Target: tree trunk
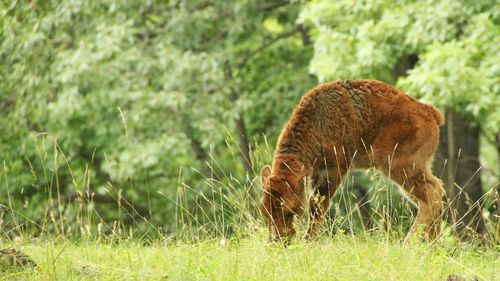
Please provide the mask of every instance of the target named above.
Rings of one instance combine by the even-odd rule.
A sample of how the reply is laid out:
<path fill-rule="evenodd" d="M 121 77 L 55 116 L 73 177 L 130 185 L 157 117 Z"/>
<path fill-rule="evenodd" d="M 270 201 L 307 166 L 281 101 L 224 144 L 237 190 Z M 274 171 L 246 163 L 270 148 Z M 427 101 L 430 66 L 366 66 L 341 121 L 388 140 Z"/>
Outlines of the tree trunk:
<path fill-rule="evenodd" d="M 247 133 L 244 117 L 242 112 L 240 111 L 237 116 L 234 120 L 237 133 L 238 144 L 240 151 L 240 160 L 244 169 L 247 175 L 252 173 L 252 165 L 250 155 L 250 144 L 248 140 Z M 227 81 L 233 81 L 233 74 L 231 66 L 228 61 L 226 62 L 225 69 L 225 76 Z M 230 87 L 231 91 L 229 98 L 234 105 L 240 97 L 239 92 L 234 87 Z M 244 60 L 239 63 L 241 69 L 246 62 L 245 60 Z"/>
<path fill-rule="evenodd" d="M 182 117 L 182 128 L 190 142 L 191 147 L 196 159 L 198 160 L 203 167 L 204 172 L 204 176 L 211 179 L 218 180 L 218 176 L 216 174 L 212 169 L 207 163 L 210 159 L 210 155 L 208 153 L 203 147 L 200 141 L 196 138 L 195 129 L 192 125 L 190 120 L 186 117 Z"/>
<path fill-rule="evenodd" d="M 396 82 L 400 76 L 401 77 L 407 76 L 407 72 L 415 66 L 419 59 L 417 54 L 409 54 L 399 58 L 393 70 L 393 77 Z"/>
<path fill-rule="evenodd" d="M 446 125 L 442 127 L 440 137 L 440 146 L 436 158 L 434 169 L 437 175 L 441 175 L 445 186 L 447 197 L 447 204 L 446 209 L 448 213 L 448 221 L 453 224 L 455 232 L 460 238 L 466 239 L 479 234 L 483 237 L 487 232 L 486 225 L 481 213 L 483 198 L 483 193 L 481 185 L 479 154 L 479 128 L 473 128 L 468 125 L 459 113 L 449 111 L 446 115 Z"/>
<path fill-rule="evenodd" d="M 491 212 L 494 224 L 495 225 L 497 226 L 496 232 L 498 236 L 500 217 L 500 189 L 498 185 L 497 186 L 496 191 L 494 195 L 495 201 L 491 209 Z M 497 176 L 497 182 L 500 182 L 500 132 L 498 132 L 496 136 L 496 144 L 498 173 Z"/>
<path fill-rule="evenodd" d="M 500 180 L 500 131 L 496 136 L 495 142 L 497 154 L 498 172 L 497 176 L 499 177 L 499 182 Z"/>
<path fill-rule="evenodd" d="M 247 174 L 252 174 L 252 165 L 250 155 L 250 144 L 248 140 L 246 127 L 243 115 L 240 112 L 235 120 L 235 123 L 238 136 L 238 142 L 240 150 L 240 159 L 244 169 Z"/>

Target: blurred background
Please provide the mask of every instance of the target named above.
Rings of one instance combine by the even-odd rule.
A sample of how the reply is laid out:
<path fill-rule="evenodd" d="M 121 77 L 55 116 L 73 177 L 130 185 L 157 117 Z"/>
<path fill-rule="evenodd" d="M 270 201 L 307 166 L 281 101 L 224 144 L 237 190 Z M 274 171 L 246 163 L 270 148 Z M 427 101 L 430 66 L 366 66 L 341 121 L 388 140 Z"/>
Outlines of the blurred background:
<path fill-rule="evenodd" d="M 440 149 L 434 165 L 435 174 L 445 182 L 447 193 L 447 223 L 460 237 L 500 235 L 498 219 L 500 170 L 500 7 L 499 1 L 399 1 L 377 0 L 372 1 L 200 0 L 155 1 L 123 0 L 86 1 L 82 0 L 50 1 L 19 1 L 0 2 L 0 234 L 9 237 L 50 234 L 88 236 L 120 232 L 136 235 L 173 235 L 189 228 L 226 235 L 238 233 L 239 225 L 252 228 L 260 225 L 256 209 L 261 189 L 256 177 L 262 165 L 270 163 L 278 134 L 303 94 L 319 83 L 342 79 L 376 79 L 395 85 L 407 93 L 439 108 L 448 120 L 442 128 Z M 330 210 L 337 229 L 353 232 L 390 226 L 393 221 L 406 223 L 415 212 L 391 184 L 374 172 L 357 172 L 348 177 Z"/>

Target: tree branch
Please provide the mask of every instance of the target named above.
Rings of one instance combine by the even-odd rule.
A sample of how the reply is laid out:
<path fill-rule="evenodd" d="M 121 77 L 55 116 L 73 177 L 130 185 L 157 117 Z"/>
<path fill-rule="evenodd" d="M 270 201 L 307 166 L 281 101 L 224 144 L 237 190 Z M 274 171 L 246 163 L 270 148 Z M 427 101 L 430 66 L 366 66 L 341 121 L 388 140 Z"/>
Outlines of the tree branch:
<path fill-rule="evenodd" d="M 250 156 L 250 144 L 248 140 L 247 132 L 245 123 L 244 118 L 241 111 L 235 119 L 235 123 L 238 136 L 238 144 L 240 148 L 241 154 L 241 161 L 244 168 L 247 173 L 253 172 L 252 171 L 252 164 Z"/>
<path fill-rule="evenodd" d="M 311 44 L 311 39 L 309 33 L 309 28 L 306 27 L 302 25 L 299 25 L 299 31 L 302 37 L 302 42 L 304 46 L 307 46 Z"/>
<path fill-rule="evenodd" d="M 274 2 L 271 3 L 267 3 L 262 5 L 258 7 L 258 10 L 261 11 L 268 12 L 280 7 L 287 5 L 287 4 L 291 2 L 288 0 L 283 0 Z"/>
<path fill-rule="evenodd" d="M 183 117 L 182 120 L 182 125 L 184 132 L 188 138 L 190 142 L 192 150 L 194 151 L 196 159 L 200 161 L 200 162 L 204 162 L 208 160 L 209 159 L 209 155 L 208 154 L 203 148 L 199 140 L 194 137 L 192 133 L 194 129 L 188 119 Z"/>
<path fill-rule="evenodd" d="M 280 40 L 286 38 L 290 37 L 298 33 L 303 29 L 302 25 L 295 25 L 294 28 L 288 31 L 284 32 L 269 40 L 254 50 L 246 54 L 242 59 L 236 66 L 236 68 L 243 68 L 248 62 L 248 61 L 261 52 L 265 50 L 273 45 Z"/>

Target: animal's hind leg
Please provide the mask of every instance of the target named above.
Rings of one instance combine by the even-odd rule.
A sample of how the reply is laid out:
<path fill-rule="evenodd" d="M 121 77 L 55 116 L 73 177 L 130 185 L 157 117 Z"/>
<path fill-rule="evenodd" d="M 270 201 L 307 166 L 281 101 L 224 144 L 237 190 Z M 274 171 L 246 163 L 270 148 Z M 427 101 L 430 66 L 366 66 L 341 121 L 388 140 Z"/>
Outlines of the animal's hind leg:
<path fill-rule="evenodd" d="M 443 189 L 441 181 L 432 175 L 429 167 L 439 142 L 439 128 L 435 124 L 431 124 L 417 112 L 410 117 L 405 115 L 404 122 L 396 122 L 382 128 L 373 142 L 374 154 L 374 159 L 377 165 L 394 180 L 399 183 L 407 195 L 418 207 L 417 216 L 405 241 L 410 240 L 417 230 L 422 226 L 425 235 L 430 239 L 436 238 L 440 231 Z"/>
<path fill-rule="evenodd" d="M 400 169 L 390 177 L 398 182 L 411 200 L 417 205 L 418 211 L 417 216 L 405 240 L 407 242 L 411 241 L 418 230 L 422 227 L 425 236 L 430 240 L 434 240 L 440 233 L 441 218 L 443 207 L 442 199 L 443 195 L 443 191 L 442 182 L 437 178 L 432 175 L 429 168 L 417 169 L 414 167 L 410 167 L 406 168 Z"/>

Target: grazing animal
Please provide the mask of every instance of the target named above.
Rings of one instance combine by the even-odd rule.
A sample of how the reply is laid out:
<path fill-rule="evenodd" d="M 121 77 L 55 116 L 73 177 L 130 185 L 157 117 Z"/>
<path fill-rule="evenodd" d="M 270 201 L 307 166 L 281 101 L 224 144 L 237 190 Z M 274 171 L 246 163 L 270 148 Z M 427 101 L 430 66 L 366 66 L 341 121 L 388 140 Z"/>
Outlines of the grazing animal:
<path fill-rule="evenodd" d="M 295 216 L 301 217 L 306 208 L 306 178 L 310 176 L 313 195 L 309 200 L 309 208 L 311 219 L 305 238 L 315 237 L 318 233 L 319 227 L 329 207 L 331 199 L 347 172 L 352 169 L 365 169 L 375 167 L 400 185 L 405 194 L 418 208 L 418 214 L 406 239 L 410 239 L 419 226 L 423 225 L 424 235 L 432 241 L 440 232 L 443 190 L 442 182 L 431 173 L 431 163 L 439 142 L 439 126 L 444 123 L 443 115 L 436 109 L 404 94 L 394 87 L 375 80 L 349 80 L 322 84 L 313 89 L 303 97 L 279 136 L 272 166 L 266 166 L 260 171 L 264 190 L 259 210 L 267 220 L 271 237 L 290 239 L 295 233 L 293 222 Z"/>

